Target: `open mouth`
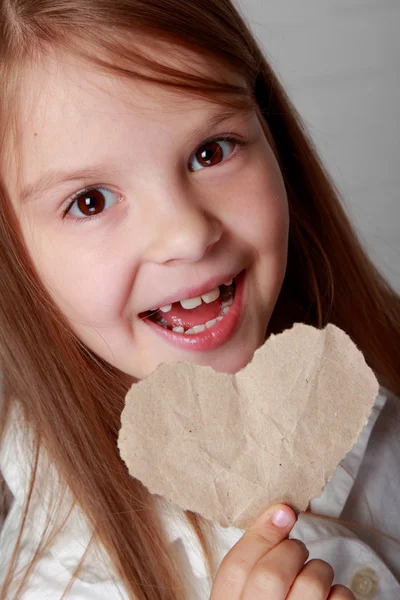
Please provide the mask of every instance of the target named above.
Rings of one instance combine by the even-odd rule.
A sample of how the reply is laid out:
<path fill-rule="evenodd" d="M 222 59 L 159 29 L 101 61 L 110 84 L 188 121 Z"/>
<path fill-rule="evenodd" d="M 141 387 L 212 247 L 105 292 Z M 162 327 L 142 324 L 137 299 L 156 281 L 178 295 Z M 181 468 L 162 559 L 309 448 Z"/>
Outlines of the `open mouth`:
<path fill-rule="evenodd" d="M 236 281 L 233 279 L 198 297 L 182 300 L 173 304 L 144 312 L 139 315 L 141 318 L 148 319 L 157 325 L 161 327 L 177 334 L 190 335 L 201 333 L 212 328 L 224 318 L 229 312 L 234 301 L 236 289 Z"/>

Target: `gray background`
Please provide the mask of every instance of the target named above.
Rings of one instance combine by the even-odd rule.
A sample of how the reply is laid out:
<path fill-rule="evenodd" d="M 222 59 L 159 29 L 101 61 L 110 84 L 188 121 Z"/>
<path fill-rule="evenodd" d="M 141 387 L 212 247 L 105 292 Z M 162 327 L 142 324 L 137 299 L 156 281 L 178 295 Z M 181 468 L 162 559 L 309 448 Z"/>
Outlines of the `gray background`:
<path fill-rule="evenodd" d="M 326 166 L 333 177 L 341 193 L 343 201 L 373 259 L 395 288 L 400 291 L 400 68 L 400 0 L 236 0 L 236 4 L 249 22 L 252 29 L 304 120 Z"/>

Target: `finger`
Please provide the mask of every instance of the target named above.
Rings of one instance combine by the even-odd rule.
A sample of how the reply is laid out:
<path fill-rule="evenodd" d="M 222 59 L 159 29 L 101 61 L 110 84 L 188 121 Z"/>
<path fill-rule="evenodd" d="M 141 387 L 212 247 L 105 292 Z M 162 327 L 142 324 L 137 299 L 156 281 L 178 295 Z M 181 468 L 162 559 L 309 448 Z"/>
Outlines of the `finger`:
<path fill-rule="evenodd" d="M 252 525 L 230 551 L 222 562 L 215 579 L 212 590 L 210 600 L 224 600 L 228 598 L 232 600 L 239 600 L 241 596 L 246 582 L 253 568 L 261 558 L 284 539 L 288 535 L 296 520 L 296 516 L 292 509 L 285 505 L 279 504 L 271 507 Z"/>
<path fill-rule="evenodd" d="M 313 559 L 305 565 L 294 582 L 289 594 L 286 600 L 303 600 L 306 598 L 310 600 L 325 600 L 328 598 L 334 578 L 334 570 L 327 562 L 320 560 Z"/>
<path fill-rule="evenodd" d="M 354 594 L 347 587 L 340 585 L 337 585 L 333 586 L 329 596 L 328 595 L 328 600 L 356 600 L 356 598 Z"/>
<path fill-rule="evenodd" d="M 298 573 L 302 570 L 303 566 L 309 555 L 308 551 L 304 544 L 298 540 L 284 540 L 264 556 L 255 566 L 250 575 L 242 596 L 243 600 L 264 600 L 270 598 L 274 600 L 285 600 L 290 589 Z"/>

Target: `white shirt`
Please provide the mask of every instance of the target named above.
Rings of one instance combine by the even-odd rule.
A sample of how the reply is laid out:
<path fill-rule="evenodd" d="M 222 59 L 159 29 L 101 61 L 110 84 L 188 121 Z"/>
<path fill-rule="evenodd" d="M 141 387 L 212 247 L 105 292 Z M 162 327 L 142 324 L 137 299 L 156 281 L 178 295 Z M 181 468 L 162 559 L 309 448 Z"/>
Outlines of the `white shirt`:
<path fill-rule="evenodd" d="M 358 600 L 400 600 L 400 439 L 400 401 L 382 387 L 367 424 L 354 447 L 341 462 L 320 497 L 310 501 L 313 513 L 351 520 L 362 524 L 361 529 L 304 513 L 299 518 L 290 536 L 303 540 L 310 552 L 309 559 L 320 558 L 330 563 L 335 571 L 335 583 L 341 583 L 350 587 Z M 75 507 L 64 529 L 45 556 L 38 563 L 28 588 L 18 600 L 56 600 L 60 598 L 89 542 L 91 532 L 84 515 Z M 13 436 L 8 437 L 0 455 L 0 469 L 15 499 L 0 534 L 0 582 L 15 543 L 23 507 L 29 468 L 21 458 L 27 456 L 26 437 L 22 438 L 15 430 Z M 197 540 L 177 509 L 165 504 L 160 506 L 171 546 L 179 555 L 183 572 L 187 574 L 188 599 L 209 600 L 210 585 Z M 112 571 L 112 567 L 107 557 L 99 558 L 97 547 L 87 558 L 85 568 L 67 596 L 67 600 L 128 600 L 127 593 Z M 25 534 L 19 559 L 21 566 L 29 561 L 40 537 L 51 495 L 45 492 L 37 499 L 42 509 Z M 222 558 L 243 534 L 240 529 L 216 527 L 218 559 Z M 374 526 L 399 541 L 380 536 L 367 526 Z M 68 508 L 70 500 L 67 496 L 64 500 L 64 508 Z"/>

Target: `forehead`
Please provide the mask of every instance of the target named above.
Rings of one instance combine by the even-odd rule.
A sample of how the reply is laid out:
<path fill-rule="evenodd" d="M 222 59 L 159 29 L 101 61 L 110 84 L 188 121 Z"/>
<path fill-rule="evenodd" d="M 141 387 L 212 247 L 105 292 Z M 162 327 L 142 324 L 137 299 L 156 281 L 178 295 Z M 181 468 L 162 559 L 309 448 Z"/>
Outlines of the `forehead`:
<path fill-rule="evenodd" d="M 18 134 L 14 144 L 14 151 L 18 153 L 18 160 L 9 165 L 7 171 L 11 189 L 16 195 L 18 189 L 33 180 L 47 168 L 61 169 L 79 160 L 89 163 L 94 152 L 100 161 L 107 161 L 109 149 L 115 150 L 122 139 L 127 141 L 128 133 L 132 138 L 132 144 L 142 144 L 151 136 L 156 136 L 161 143 L 164 136 L 170 140 L 171 130 L 179 134 L 191 121 L 195 124 L 217 108 L 211 100 L 187 96 L 176 90 L 147 83 L 135 78 L 129 79 L 101 71 L 92 64 L 71 56 L 47 58 L 39 67 L 32 69 L 24 75 L 20 89 L 17 122 Z M 226 79 L 238 84 L 244 84 L 239 77 L 225 72 Z M 204 73 L 215 76 L 215 66 L 211 69 L 205 62 L 201 67 Z"/>
<path fill-rule="evenodd" d="M 182 97 L 182 92 L 142 81 L 134 77 L 124 77 L 102 71 L 94 65 L 74 57 L 48 58 L 45 64 L 26 73 L 20 89 L 19 115 L 26 131 L 33 119 L 37 123 L 52 125 L 58 123 L 60 118 L 70 117 L 77 118 L 83 115 L 87 118 L 94 112 L 98 116 L 114 112 L 133 113 L 137 114 L 141 119 L 147 115 L 150 119 L 172 116 L 184 108 L 188 110 L 210 105 L 212 102 L 196 98 Z"/>

